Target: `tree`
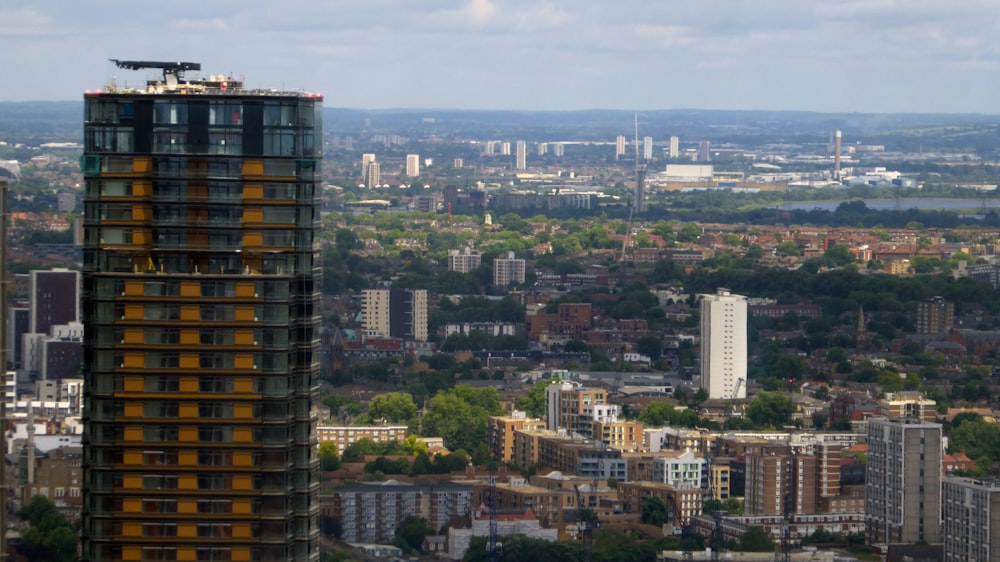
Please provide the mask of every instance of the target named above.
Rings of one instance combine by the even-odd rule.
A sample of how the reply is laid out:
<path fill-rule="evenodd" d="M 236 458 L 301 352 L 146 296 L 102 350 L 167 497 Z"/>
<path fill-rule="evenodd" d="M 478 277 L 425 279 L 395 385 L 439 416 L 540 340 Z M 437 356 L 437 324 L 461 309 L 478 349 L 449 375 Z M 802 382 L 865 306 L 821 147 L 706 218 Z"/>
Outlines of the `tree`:
<path fill-rule="evenodd" d="M 641 522 L 653 525 L 661 526 L 669 521 L 669 514 L 666 506 L 660 498 L 654 496 L 643 501 L 641 505 Z"/>
<path fill-rule="evenodd" d="M 636 339 L 636 350 L 641 354 L 648 356 L 653 361 L 659 359 L 662 353 L 662 344 L 659 338 L 653 335 L 646 335 Z"/>
<path fill-rule="evenodd" d="M 537 418 L 546 414 L 547 403 L 546 402 L 546 390 L 549 385 L 560 382 L 559 379 L 553 378 L 536 382 L 528 392 L 527 394 L 519 398 L 516 403 L 518 409 L 525 411 L 531 417 Z"/>
<path fill-rule="evenodd" d="M 794 240 L 785 240 L 777 244 L 776 251 L 779 255 L 786 256 L 801 256 L 802 250 Z"/>
<path fill-rule="evenodd" d="M 737 551 L 750 552 L 773 552 L 775 548 L 774 540 L 770 533 L 766 531 L 763 527 L 755 526 L 751 526 L 738 539 L 733 549 Z"/>
<path fill-rule="evenodd" d="M 407 552 L 422 552 L 423 541 L 427 535 L 433 535 L 435 531 L 426 519 L 409 515 L 402 519 L 396 529 L 394 544 L 402 548 Z"/>
<path fill-rule="evenodd" d="M 318 455 L 320 463 L 320 469 L 326 471 L 338 470 L 341 465 L 340 459 L 338 455 L 337 445 L 332 442 L 328 441 L 320 444 Z"/>
<path fill-rule="evenodd" d="M 380 394 L 373 397 L 369 404 L 369 416 L 373 421 L 384 419 L 390 423 L 394 423 L 407 422 L 415 417 L 417 412 L 417 406 L 410 394 L 399 392 L 390 392 L 388 393 Z"/>
<path fill-rule="evenodd" d="M 42 495 L 35 495 L 28 504 L 18 512 L 18 516 L 32 527 L 23 534 L 19 551 L 32 561 L 47 562 L 73 562 L 77 560 L 76 548 L 78 537 L 71 524 L 58 510 L 52 501 Z"/>
<path fill-rule="evenodd" d="M 760 392 L 749 402 L 745 411 L 746 418 L 750 420 L 755 427 L 780 427 L 790 423 L 794 407 L 790 399 L 779 392 Z"/>
<path fill-rule="evenodd" d="M 438 392 L 431 400 L 422 421 L 422 432 L 424 436 L 438 436 L 443 438 L 446 446 L 451 450 L 462 449 L 473 451 L 480 444 L 485 442 L 488 417 L 502 412 L 496 388 L 474 389 L 466 385 L 458 385 L 451 389 Z"/>

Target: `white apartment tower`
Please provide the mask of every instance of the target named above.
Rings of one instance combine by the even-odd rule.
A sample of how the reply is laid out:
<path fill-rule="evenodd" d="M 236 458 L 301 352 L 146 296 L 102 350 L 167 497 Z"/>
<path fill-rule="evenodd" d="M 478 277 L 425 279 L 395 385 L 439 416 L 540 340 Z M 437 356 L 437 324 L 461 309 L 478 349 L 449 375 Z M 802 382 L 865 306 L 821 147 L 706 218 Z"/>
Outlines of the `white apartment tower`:
<path fill-rule="evenodd" d="M 867 439 L 869 448 L 865 478 L 865 528 L 869 543 L 877 545 L 926 543 L 939 545 L 942 541 L 941 525 L 942 437 L 942 425 L 909 418 L 894 418 L 876 417 L 869 419 Z"/>
<path fill-rule="evenodd" d="M 553 152 L 554 156 L 559 157 L 564 157 L 564 143 L 558 142 L 553 145 Z"/>
<path fill-rule="evenodd" d="M 376 161 L 376 155 L 373 153 L 366 153 L 362 155 L 361 168 L 362 176 L 366 177 L 369 164 Z"/>
<path fill-rule="evenodd" d="M 517 141 L 516 146 L 516 170 L 526 170 L 526 145 L 525 141 Z"/>
<path fill-rule="evenodd" d="M 956 477 L 947 477 L 943 483 L 943 526 L 944 562 L 993 562 L 1000 561 L 1000 481 L 993 479 L 986 480 Z"/>
<path fill-rule="evenodd" d="M 748 305 L 745 296 L 731 294 L 728 289 L 719 288 L 716 294 L 703 295 L 701 303 L 701 369 L 700 386 L 707 391 L 710 399 L 742 399 L 746 398 Z"/>
<path fill-rule="evenodd" d="M 365 165 L 364 184 L 367 189 L 375 189 L 381 184 L 380 175 L 380 164 L 374 160 Z"/>
<path fill-rule="evenodd" d="M 616 139 L 616 150 L 615 155 L 616 159 L 619 158 L 625 154 L 626 140 L 624 135 L 618 135 Z"/>
<path fill-rule="evenodd" d="M 406 157 L 406 176 L 411 177 L 415 177 L 419 176 L 420 172 L 420 158 L 418 154 L 408 154 Z"/>
<path fill-rule="evenodd" d="M 647 161 L 652 160 L 653 156 L 653 137 L 649 136 L 645 136 L 643 142 L 643 158 Z"/>
<path fill-rule="evenodd" d="M 679 137 L 675 136 L 671 136 L 669 143 L 669 158 L 678 158 L 680 153 L 679 152 Z"/>
<path fill-rule="evenodd" d="M 502 287 L 517 283 L 522 285 L 525 281 L 525 259 L 515 259 L 515 254 L 511 250 L 506 258 L 500 258 L 494 259 L 494 284 Z"/>
<path fill-rule="evenodd" d="M 372 335 L 398 338 L 409 341 L 427 341 L 428 335 L 427 290 L 381 289 L 363 290 L 362 300 L 363 328 Z"/>
<path fill-rule="evenodd" d="M 448 250 L 448 270 L 463 273 L 468 273 L 478 268 L 481 264 L 481 255 L 479 251 L 466 246 L 461 249 Z"/>

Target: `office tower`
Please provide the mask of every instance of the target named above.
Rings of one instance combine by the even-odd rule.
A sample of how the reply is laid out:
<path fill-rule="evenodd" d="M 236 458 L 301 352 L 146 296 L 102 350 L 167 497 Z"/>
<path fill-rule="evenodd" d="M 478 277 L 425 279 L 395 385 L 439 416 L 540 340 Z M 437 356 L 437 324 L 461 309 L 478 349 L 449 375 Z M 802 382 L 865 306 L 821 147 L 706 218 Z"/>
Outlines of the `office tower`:
<path fill-rule="evenodd" d="M 515 259 L 515 254 L 511 250 L 506 258 L 500 258 L 494 259 L 494 284 L 500 286 L 507 286 L 514 283 L 521 284 L 525 283 L 525 259 Z"/>
<path fill-rule="evenodd" d="M 564 143 L 558 142 L 554 144 L 553 151 L 554 156 L 559 157 L 564 157 Z"/>
<path fill-rule="evenodd" d="M 653 158 L 653 138 L 650 136 L 645 136 L 643 142 L 643 157 L 647 162 Z"/>
<path fill-rule="evenodd" d="M 372 161 L 367 164 L 365 169 L 364 184 L 367 189 L 375 189 L 381 185 L 380 170 L 380 162 Z"/>
<path fill-rule="evenodd" d="M 525 141 L 517 141 L 516 146 L 515 152 L 516 168 L 518 170 L 526 170 L 526 145 Z"/>
<path fill-rule="evenodd" d="M 539 143 L 537 146 L 537 155 L 539 156 L 543 156 L 547 154 L 548 147 L 547 143 Z"/>
<path fill-rule="evenodd" d="M 52 326 L 67 324 L 79 321 L 80 311 L 80 272 L 66 269 L 54 269 L 52 270 L 34 270 L 30 272 L 29 306 L 30 310 L 29 332 L 47 334 Z"/>
<path fill-rule="evenodd" d="M 428 341 L 427 322 L 427 290 L 391 289 L 363 290 L 362 301 L 363 327 L 374 335 L 397 338 L 410 341 Z"/>
<path fill-rule="evenodd" d="M 747 302 L 744 296 L 731 294 L 727 289 L 720 288 L 715 295 L 703 295 L 701 303 L 701 330 L 700 349 L 701 353 L 700 386 L 708 392 L 710 399 L 744 399 L 746 395 L 747 353 Z"/>
<path fill-rule="evenodd" d="M 448 255 L 448 267 L 449 271 L 456 271 L 462 273 L 468 273 L 478 268 L 481 264 L 481 256 L 480 252 L 469 247 L 464 247 L 459 250 L 449 250 Z"/>
<path fill-rule="evenodd" d="M 415 177 L 419 176 L 420 170 L 419 155 L 415 154 L 408 154 L 406 157 L 406 168 L 405 172 L 407 177 Z"/>
<path fill-rule="evenodd" d="M 373 153 L 366 153 L 362 155 L 361 167 L 362 177 L 366 177 L 369 164 L 376 161 L 376 155 Z"/>
<path fill-rule="evenodd" d="M 948 332 L 954 327 L 954 304 L 945 301 L 943 297 L 937 296 L 928 299 L 919 303 L 917 309 L 917 333 L 930 335 L 935 334 L 943 334 Z"/>
<path fill-rule="evenodd" d="M 944 562 L 1000 562 L 1000 481 L 993 479 L 985 480 L 954 477 L 944 478 L 942 489 L 944 519 L 943 524 Z"/>
<path fill-rule="evenodd" d="M 697 158 L 698 162 L 711 162 L 710 142 L 706 140 L 699 144 L 698 154 Z"/>
<path fill-rule="evenodd" d="M 817 486 L 816 488 L 817 458 L 810 455 L 793 455 L 789 453 L 762 452 L 758 451 L 746 454 L 746 481 L 744 514 L 749 515 L 765 515 L 780 516 L 796 514 L 812 514 L 816 512 Z"/>
<path fill-rule="evenodd" d="M 865 526 L 870 544 L 910 544 L 921 542 L 932 544 L 941 544 L 942 425 L 908 418 L 893 419 L 875 416 L 868 421 L 868 451 L 865 479 Z"/>
<path fill-rule="evenodd" d="M 505 141 L 501 143 L 501 155 L 506 156 L 512 155 L 511 154 L 511 143 L 506 141 Z"/>
<path fill-rule="evenodd" d="M 624 155 L 625 151 L 626 143 L 625 137 L 622 135 L 617 135 L 616 141 L 615 158 L 617 159 Z"/>
<path fill-rule="evenodd" d="M 679 158 L 679 137 L 675 136 L 671 136 L 669 143 L 669 158 Z"/>
<path fill-rule="evenodd" d="M 464 160 L 461 158 L 455 158 L 453 161 L 453 167 L 457 169 L 463 168 L 464 166 Z"/>
<path fill-rule="evenodd" d="M 237 80 L 223 77 L 184 81 L 183 70 L 200 70 L 200 64 L 116 61 L 123 69 L 161 68 L 165 76 L 139 89 L 113 88 L 85 95 L 84 154 L 80 161 L 85 182 L 85 230 L 83 296 L 85 402 L 83 503 L 81 539 L 82 561 L 141 560 L 319 561 L 319 515 L 314 405 L 318 397 L 320 268 L 314 246 L 319 227 L 322 97 L 302 92 L 247 89 Z"/>

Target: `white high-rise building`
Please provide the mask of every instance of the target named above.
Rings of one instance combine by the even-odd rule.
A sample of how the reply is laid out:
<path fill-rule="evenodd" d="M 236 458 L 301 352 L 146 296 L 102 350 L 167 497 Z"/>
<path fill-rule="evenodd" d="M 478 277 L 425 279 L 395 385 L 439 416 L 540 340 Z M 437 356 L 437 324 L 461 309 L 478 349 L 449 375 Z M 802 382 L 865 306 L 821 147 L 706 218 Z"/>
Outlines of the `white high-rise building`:
<path fill-rule="evenodd" d="M 448 250 L 448 270 L 463 273 L 468 273 L 478 268 L 481 264 L 481 255 L 479 251 L 466 246 L 461 249 Z"/>
<path fill-rule="evenodd" d="M 428 341 L 427 323 L 428 319 L 427 306 L 427 291 L 422 289 L 418 290 L 398 289 L 373 289 L 362 291 L 362 305 L 363 327 L 369 334 L 397 338 L 410 341 Z"/>
<path fill-rule="evenodd" d="M 679 158 L 679 137 L 675 136 L 670 136 L 669 153 L 669 158 Z"/>
<path fill-rule="evenodd" d="M 525 141 L 517 141 L 516 146 L 516 170 L 526 170 L 526 145 Z"/>
<path fill-rule="evenodd" d="M 1000 481 L 993 479 L 977 479 L 958 477 L 947 477 L 942 485 L 944 562 L 992 562 L 1000 560 Z"/>
<path fill-rule="evenodd" d="M 626 144 L 625 135 L 618 135 L 616 139 L 616 150 L 615 155 L 616 159 L 624 155 L 625 151 Z"/>
<path fill-rule="evenodd" d="M 564 157 L 564 144 L 560 142 L 556 142 L 553 147 L 553 152 L 554 156 L 559 157 Z"/>
<path fill-rule="evenodd" d="M 362 155 L 361 166 L 362 177 L 366 176 L 369 164 L 376 161 L 376 155 L 373 153 L 366 153 Z"/>
<path fill-rule="evenodd" d="M 924 543 L 941 544 L 942 425 L 909 418 L 894 418 L 876 417 L 869 419 L 867 439 L 868 447 L 865 481 L 865 526 L 868 542 L 875 545 Z"/>
<path fill-rule="evenodd" d="M 643 142 L 643 158 L 647 161 L 652 160 L 653 156 L 653 137 L 649 136 L 645 136 Z"/>
<path fill-rule="evenodd" d="M 494 259 L 494 284 L 503 287 L 516 283 L 521 284 L 525 283 L 525 260 L 515 258 L 515 252 L 508 252 L 507 258 L 500 258 Z"/>
<path fill-rule="evenodd" d="M 377 188 L 380 184 L 380 164 L 374 160 L 365 164 L 364 184 L 366 188 L 371 189 Z"/>
<path fill-rule="evenodd" d="M 539 143 L 537 146 L 537 154 L 538 156 L 542 156 L 546 155 L 548 147 L 547 143 Z"/>
<path fill-rule="evenodd" d="M 415 177 L 419 176 L 420 170 L 420 159 L 418 154 L 408 154 L 406 157 L 406 176 L 411 177 Z"/>
<path fill-rule="evenodd" d="M 728 289 L 719 288 L 716 294 L 702 295 L 701 308 L 701 378 L 700 386 L 707 391 L 710 399 L 742 399 L 746 398 L 748 310 L 747 297 L 731 294 Z"/>
<path fill-rule="evenodd" d="M 505 141 L 501 143 L 501 155 L 506 156 L 512 155 L 511 154 L 511 143 L 506 141 Z"/>

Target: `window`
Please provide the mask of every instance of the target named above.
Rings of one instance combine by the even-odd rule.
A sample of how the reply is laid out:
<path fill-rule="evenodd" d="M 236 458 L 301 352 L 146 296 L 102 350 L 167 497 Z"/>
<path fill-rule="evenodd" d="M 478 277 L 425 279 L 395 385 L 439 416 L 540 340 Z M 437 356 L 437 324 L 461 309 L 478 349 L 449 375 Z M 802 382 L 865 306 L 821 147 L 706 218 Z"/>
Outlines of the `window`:
<path fill-rule="evenodd" d="M 144 437 L 146 441 L 153 442 L 176 442 L 179 437 L 179 429 L 175 426 L 165 426 L 153 426 L 144 428 Z"/>
<path fill-rule="evenodd" d="M 156 376 L 154 377 L 146 377 L 145 382 L 145 392 L 175 392 L 179 391 L 179 379 L 174 376 Z"/>
<path fill-rule="evenodd" d="M 201 426 L 198 429 L 198 439 L 202 442 L 232 442 L 232 427 L 227 427 Z"/>
<path fill-rule="evenodd" d="M 198 451 L 198 464 L 201 466 L 230 466 L 232 463 L 232 452 L 227 450 L 221 450 L 203 449 Z"/>
<path fill-rule="evenodd" d="M 227 514 L 232 513 L 232 501 L 223 499 L 199 499 L 197 502 L 197 512 L 203 514 Z"/>
<path fill-rule="evenodd" d="M 198 405 L 199 413 L 199 417 L 204 418 L 227 418 L 232 417 L 232 403 L 201 403 Z"/>
<path fill-rule="evenodd" d="M 231 560 L 231 548 L 227 547 L 199 547 L 196 551 L 196 562 L 227 562 Z"/>
<path fill-rule="evenodd" d="M 177 537 L 177 527 L 176 523 L 142 523 L 142 537 Z"/>
<path fill-rule="evenodd" d="M 199 378 L 199 391 L 203 393 L 229 393 L 232 389 L 232 380 L 227 377 L 214 377 L 204 376 Z"/>
<path fill-rule="evenodd" d="M 199 523 L 197 526 L 197 536 L 200 538 L 228 538 L 232 536 L 232 525 L 229 523 Z"/>
<path fill-rule="evenodd" d="M 175 547 L 142 547 L 142 561 L 177 561 L 177 552 Z"/>
<path fill-rule="evenodd" d="M 227 490 L 231 489 L 231 479 L 230 475 L 224 474 L 202 474 L 198 476 L 197 483 L 198 490 Z"/>
<path fill-rule="evenodd" d="M 144 416 L 151 418 L 177 418 L 179 415 L 179 402 L 157 401 L 146 402 L 144 406 Z"/>
<path fill-rule="evenodd" d="M 147 303 L 144 308 L 144 320 L 157 321 L 180 320 L 180 306 L 175 304 L 159 304 Z"/>
<path fill-rule="evenodd" d="M 142 511 L 145 513 L 177 513 L 177 500 L 171 499 L 159 499 L 161 498 L 151 499 L 147 498 L 142 500 Z"/>
<path fill-rule="evenodd" d="M 235 320 L 235 305 L 203 305 L 200 309 L 200 319 L 203 321 L 231 321 Z"/>
<path fill-rule="evenodd" d="M 178 479 L 177 475 L 168 475 L 146 474 L 142 476 L 143 489 L 150 490 L 173 490 L 178 488 Z"/>

